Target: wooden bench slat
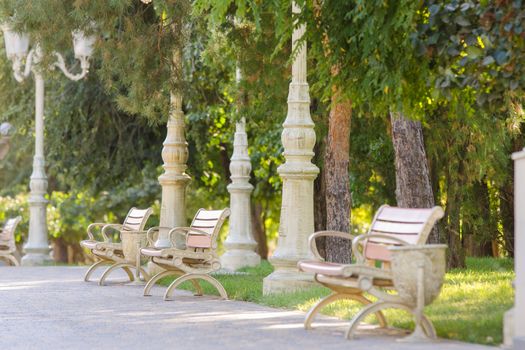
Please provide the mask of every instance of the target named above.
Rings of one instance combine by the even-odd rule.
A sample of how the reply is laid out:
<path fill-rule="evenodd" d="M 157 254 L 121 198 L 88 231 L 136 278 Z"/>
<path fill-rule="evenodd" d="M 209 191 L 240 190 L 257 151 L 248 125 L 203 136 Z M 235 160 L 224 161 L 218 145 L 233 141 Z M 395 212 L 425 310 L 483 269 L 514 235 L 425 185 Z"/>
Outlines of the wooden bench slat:
<path fill-rule="evenodd" d="M 191 226 L 194 227 L 215 227 L 217 224 L 218 220 L 204 220 L 196 219 L 192 222 Z"/>
<path fill-rule="evenodd" d="M 404 241 L 409 244 L 418 244 L 419 239 L 419 235 L 409 234 L 392 234 L 391 236 L 395 238 L 396 239 L 400 239 Z M 393 240 L 389 240 L 385 238 L 371 238 L 368 242 L 375 242 L 387 244 L 398 244 L 397 242 Z M 373 232 L 373 231 L 370 233 L 385 234 L 382 232 Z"/>
<path fill-rule="evenodd" d="M 372 227 L 370 231 L 375 231 L 388 233 L 399 234 L 419 234 L 424 227 L 425 223 L 404 223 L 385 221 L 381 221 L 377 220 Z"/>
<path fill-rule="evenodd" d="M 432 209 L 423 208 L 419 209 L 390 207 L 383 207 L 377 218 L 378 220 L 395 222 L 414 223 L 422 223 L 426 222 L 428 218 L 432 211 Z"/>
<path fill-rule="evenodd" d="M 197 214 L 195 218 L 195 219 L 206 220 L 214 219 L 215 220 L 219 219 L 221 216 L 223 211 L 221 210 L 200 210 Z"/>

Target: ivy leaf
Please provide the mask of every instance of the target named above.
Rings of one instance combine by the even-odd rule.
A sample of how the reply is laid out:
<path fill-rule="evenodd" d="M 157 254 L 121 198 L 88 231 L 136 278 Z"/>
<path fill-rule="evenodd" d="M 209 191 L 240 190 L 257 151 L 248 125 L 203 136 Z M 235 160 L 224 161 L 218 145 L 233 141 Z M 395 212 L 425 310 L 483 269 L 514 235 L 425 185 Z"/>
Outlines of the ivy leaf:
<path fill-rule="evenodd" d="M 450 80 L 448 77 L 444 79 L 442 83 L 441 81 L 440 87 L 442 88 L 445 88 L 450 86 Z"/>
<path fill-rule="evenodd" d="M 462 12 L 466 12 L 471 6 L 472 5 L 468 2 L 463 3 L 460 7 L 460 9 Z"/>
<path fill-rule="evenodd" d="M 445 9 L 451 12 L 455 11 L 458 7 L 457 3 L 453 2 L 454 3 L 451 3 L 445 6 Z"/>
<path fill-rule="evenodd" d="M 455 22 L 459 25 L 464 27 L 472 25 L 471 24 L 471 22 L 464 17 L 460 15 L 455 18 Z"/>
<path fill-rule="evenodd" d="M 434 34 L 427 39 L 427 44 L 429 45 L 433 45 L 437 43 L 439 37 L 439 33 L 436 33 Z"/>
<path fill-rule="evenodd" d="M 476 45 L 478 41 L 477 36 L 473 34 L 470 35 L 469 34 L 465 40 L 465 41 L 467 45 Z"/>
<path fill-rule="evenodd" d="M 491 64 L 495 62 L 495 59 L 491 56 L 489 56 L 491 55 L 487 56 L 483 59 L 482 64 L 484 66 L 486 66 Z"/>
<path fill-rule="evenodd" d="M 493 45 L 492 40 L 491 42 L 490 37 L 484 34 L 480 36 L 483 43 L 486 48 L 491 48 Z"/>
<path fill-rule="evenodd" d="M 475 59 L 482 55 L 483 54 L 483 50 L 478 47 L 474 46 L 468 46 L 466 50 L 466 52 L 469 58 L 474 59 Z"/>
<path fill-rule="evenodd" d="M 508 56 L 506 51 L 502 50 L 498 50 L 494 55 L 496 61 L 498 65 L 503 65 L 507 60 Z"/>
<path fill-rule="evenodd" d="M 442 5 L 436 4 L 433 5 L 429 7 L 429 12 L 430 16 L 435 16 L 440 10 Z"/>
<path fill-rule="evenodd" d="M 455 56 L 459 55 L 460 52 L 454 47 L 450 47 L 447 51 L 447 53 L 451 56 Z"/>

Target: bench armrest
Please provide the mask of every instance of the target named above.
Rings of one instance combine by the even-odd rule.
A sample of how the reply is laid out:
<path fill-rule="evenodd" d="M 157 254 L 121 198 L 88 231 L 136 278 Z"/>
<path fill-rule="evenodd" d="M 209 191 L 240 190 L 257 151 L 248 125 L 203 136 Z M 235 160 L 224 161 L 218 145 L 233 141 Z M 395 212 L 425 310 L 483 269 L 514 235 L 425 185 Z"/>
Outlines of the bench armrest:
<path fill-rule="evenodd" d="M 87 228 L 87 233 L 89 237 L 90 240 L 95 240 L 95 234 L 94 229 L 98 227 L 100 227 L 102 228 L 108 224 L 106 223 L 91 223 Z M 104 239 L 104 241 L 109 241 L 109 239 L 101 232 Z"/>
<path fill-rule="evenodd" d="M 324 259 L 319 253 L 316 243 L 316 238 L 321 237 L 336 237 L 345 239 L 352 240 L 356 237 L 348 233 L 339 231 L 319 231 L 314 233 L 309 237 L 309 244 L 311 252 L 312 252 L 316 259 L 321 260 L 319 261 L 324 261 Z"/>
<path fill-rule="evenodd" d="M 363 234 L 358 236 L 353 239 L 352 244 L 352 252 L 356 259 L 356 263 L 361 264 L 365 263 L 366 259 L 358 247 L 367 243 L 361 241 L 375 238 L 379 238 L 388 240 L 394 242 L 391 244 L 400 245 L 408 245 L 407 241 L 391 236 L 393 235 L 382 234 L 378 234 L 375 233 L 371 234 Z"/>
<path fill-rule="evenodd" d="M 155 243 L 155 242 L 158 238 L 159 230 L 163 229 L 170 230 L 172 229 L 172 227 L 160 226 L 156 226 L 148 229 L 147 234 L 148 245 L 153 247 Z"/>
<path fill-rule="evenodd" d="M 111 230 L 118 231 L 120 234 L 120 232 L 123 227 L 123 225 L 121 224 L 106 224 L 102 229 L 102 234 L 105 240 L 106 241 L 110 241 L 108 235 L 108 231 Z"/>

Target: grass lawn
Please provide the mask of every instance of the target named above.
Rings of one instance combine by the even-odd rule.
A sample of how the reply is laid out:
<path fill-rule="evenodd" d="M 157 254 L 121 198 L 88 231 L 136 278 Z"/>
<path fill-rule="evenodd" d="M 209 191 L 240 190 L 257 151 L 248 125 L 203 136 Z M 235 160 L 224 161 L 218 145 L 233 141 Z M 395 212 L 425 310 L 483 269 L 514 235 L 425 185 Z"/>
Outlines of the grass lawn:
<path fill-rule="evenodd" d="M 433 304 L 425 309 L 426 314 L 433 322 L 440 337 L 482 344 L 500 344 L 502 340 L 502 321 L 504 312 L 511 308 L 514 298 L 511 282 L 514 278 L 513 261 L 509 259 L 475 258 L 467 258 L 467 268 L 449 271 L 446 275 L 441 294 Z M 328 294 L 329 290 L 323 287 L 317 287 L 294 293 L 266 296 L 262 295 L 262 279 L 273 271 L 272 266 L 265 261 L 257 268 L 246 268 L 241 270 L 247 275 L 217 275 L 231 299 L 248 301 L 279 308 L 307 311 L 320 298 Z M 360 305 L 350 301 L 342 301 L 330 305 L 323 310 L 323 314 L 349 319 L 359 310 Z M 390 325 L 401 328 L 413 328 L 412 317 L 402 310 L 388 310 L 384 312 Z M 202 283 L 206 294 L 217 294 L 216 290 L 206 283 Z M 193 289 L 188 282 L 182 285 L 182 289 Z M 160 283 L 166 285 L 174 279 L 167 278 Z M 375 322 L 374 316 L 370 316 L 369 322 Z"/>

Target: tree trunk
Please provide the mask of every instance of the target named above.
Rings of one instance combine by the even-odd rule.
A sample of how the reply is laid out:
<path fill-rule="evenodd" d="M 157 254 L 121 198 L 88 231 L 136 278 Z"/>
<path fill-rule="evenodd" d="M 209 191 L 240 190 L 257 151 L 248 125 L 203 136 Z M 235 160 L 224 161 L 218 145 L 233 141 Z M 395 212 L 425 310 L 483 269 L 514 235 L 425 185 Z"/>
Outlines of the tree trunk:
<path fill-rule="evenodd" d="M 220 157 L 220 161 L 224 172 L 225 178 L 226 179 L 231 180 L 230 165 L 231 160 L 229 154 L 231 154 L 228 150 L 227 145 L 224 143 L 220 143 L 220 151 L 219 153 Z"/>
<path fill-rule="evenodd" d="M 263 208 L 261 204 L 251 202 L 251 215 L 252 229 L 254 234 L 254 238 L 258 245 L 256 250 L 263 260 L 268 258 L 268 251 L 267 240 L 264 223 L 263 212 Z"/>
<path fill-rule="evenodd" d="M 411 208 L 432 208 L 435 204 L 431 183 L 427 158 L 424 146 L 424 142 L 421 122 L 406 119 L 401 113 L 391 113 L 392 134 L 392 138 L 395 154 L 396 182 L 396 198 L 398 207 Z M 441 239 L 436 225 L 430 234 L 428 241 L 430 243 L 439 243 Z"/>
<path fill-rule="evenodd" d="M 447 214 L 448 224 L 446 228 L 448 232 L 447 232 L 449 251 L 447 264 L 449 268 L 463 268 L 466 266 L 465 261 L 465 254 L 461 237 L 461 220 L 460 209 L 461 211 L 460 202 L 460 196 L 457 182 L 454 184 L 452 180 L 448 185 L 449 187 L 447 191 Z"/>
<path fill-rule="evenodd" d="M 466 256 L 485 257 L 492 256 L 492 240 L 497 239 L 498 233 L 498 229 L 497 225 L 498 219 L 493 217 L 491 211 L 489 190 L 486 181 L 475 181 L 472 185 L 467 187 L 466 194 L 467 199 L 464 201 L 462 211 L 462 238 Z"/>
<path fill-rule="evenodd" d="M 64 263 L 68 263 L 67 245 L 63 238 L 61 237 L 57 237 L 53 242 L 53 260 L 56 262 Z"/>
<path fill-rule="evenodd" d="M 326 208 L 327 217 L 326 222 L 326 229 L 346 232 L 350 232 L 350 220 L 351 198 L 349 184 L 349 163 L 350 141 L 351 109 L 351 104 L 349 100 L 340 100 L 340 95 L 336 88 L 334 87 L 331 103 L 331 109 L 329 117 L 327 143 L 326 147 L 324 173 L 325 178 Z M 325 244 L 326 256 L 327 261 L 345 263 L 351 263 L 351 241 L 333 237 L 327 237 Z"/>
<path fill-rule="evenodd" d="M 466 266 L 465 257 L 461 233 L 461 207 L 460 203 L 462 202 L 460 187 L 464 184 L 459 180 L 463 178 L 463 160 L 461 157 L 455 161 L 450 161 L 447 163 L 445 176 L 446 186 L 446 195 L 447 201 L 444 221 L 446 222 L 445 230 L 447 243 L 449 248 L 447 252 L 448 253 L 447 268 L 462 268 Z"/>
<path fill-rule="evenodd" d="M 324 137 L 322 141 L 317 143 L 314 149 L 315 156 L 314 157 L 314 162 L 320 169 L 320 173 L 314 181 L 314 229 L 316 232 L 326 230 L 326 202 L 325 179 L 325 173 L 324 164 L 320 164 L 320 160 L 324 154 L 324 147 L 320 146 L 326 144 L 326 137 Z M 322 257 L 326 257 L 325 245 L 326 241 L 325 237 L 320 237 L 316 239 L 316 243 L 318 251 Z"/>
<path fill-rule="evenodd" d="M 505 250 L 508 256 L 514 258 L 514 181 L 513 177 L 514 172 L 512 167 L 512 172 L 508 173 L 512 175 L 507 176 L 506 182 L 503 186 L 499 188 L 500 202 L 500 212 L 503 230 L 503 234 L 505 243 Z"/>
<path fill-rule="evenodd" d="M 503 233 L 505 244 L 505 250 L 508 256 L 514 258 L 514 161 L 508 159 L 507 174 L 510 174 L 506 178 L 505 183 L 499 188 L 500 206 L 500 212 L 503 229 Z M 513 141 L 512 145 L 511 152 L 521 151 L 524 146 L 524 142 L 523 133 Z"/>

